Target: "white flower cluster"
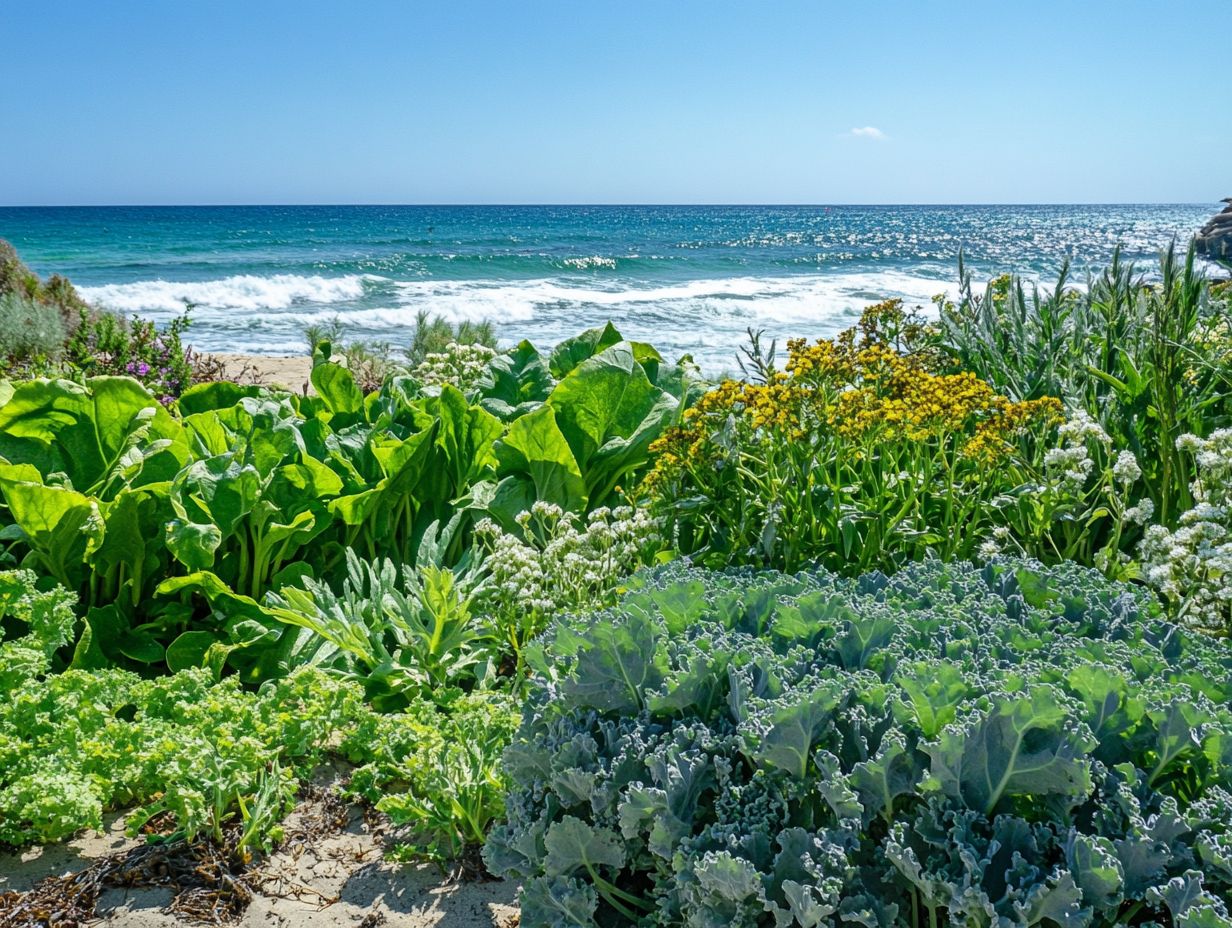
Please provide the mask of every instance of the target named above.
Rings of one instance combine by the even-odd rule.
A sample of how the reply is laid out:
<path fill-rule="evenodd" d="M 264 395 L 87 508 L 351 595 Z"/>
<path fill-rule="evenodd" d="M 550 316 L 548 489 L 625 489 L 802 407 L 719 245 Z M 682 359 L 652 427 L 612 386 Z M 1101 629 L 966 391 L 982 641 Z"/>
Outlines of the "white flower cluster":
<path fill-rule="evenodd" d="M 1111 445 L 1111 439 L 1103 428 L 1084 411 L 1078 410 L 1057 429 L 1061 445 L 1046 452 L 1044 463 L 1051 479 L 1062 489 L 1077 493 L 1085 487 L 1094 465 L 1088 446 L 1088 441 L 1093 440 L 1107 447 Z M 1123 452 L 1122 456 L 1128 455 L 1136 469 L 1138 465 L 1131 452 Z"/>
<path fill-rule="evenodd" d="M 1177 440 L 1177 449 L 1194 454 L 1199 477 L 1191 486 L 1195 501 L 1194 507 L 1181 515 L 1177 529 L 1173 532 L 1160 525 L 1152 525 L 1147 529 L 1140 548 L 1145 579 L 1178 607 L 1181 617 L 1193 624 L 1211 628 L 1225 628 L 1232 606 L 1232 535 L 1229 514 L 1232 509 L 1232 429 L 1221 429 L 1206 440 L 1188 434 Z"/>
<path fill-rule="evenodd" d="M 447 345 L 444 351 L 430 354 L 413 370 L 412 376 L 422 384 L 434 386 L 451 385 L 465 392 L 475 386 L 488 364 L 499 352 L 482 344 L 462 344 L 454 342 Z"/>
<path fill-rule="evenodd" d="M 539 631 L 552 616 L 573 609 L 604 604 L 621 580 L 644 564 L 644 556 L 658 538 L 658 523 L 643 510 L 627 506 L 595 509 L 586 519 L 550 503 L 536 502 L 531 510 L 516 517 L 524 537 L 505 532 L 490 519 L 482 520 L 474 530 L 483 548 L 490 577 L 483 604 L 499 623 L 518 625 L 522 641 Z"/>
<path fill-rule="evenodd" d="M 984 540 L 979 547 L 977 553 L 980 560 L 991 560 L 1005 553 L 1008 545 L 1017 548 L 1021 551 L 1021 547 L 1014 540 L 1010 529 L 1006 526 L 995 526 L 990 537 Z"/>

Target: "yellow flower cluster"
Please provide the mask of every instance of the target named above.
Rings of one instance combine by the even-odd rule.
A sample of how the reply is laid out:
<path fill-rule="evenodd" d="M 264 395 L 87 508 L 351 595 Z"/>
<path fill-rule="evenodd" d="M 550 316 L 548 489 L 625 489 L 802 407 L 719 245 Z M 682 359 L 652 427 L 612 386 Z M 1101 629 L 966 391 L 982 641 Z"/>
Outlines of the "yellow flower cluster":
<path fill-rule="evenodd" d="M 870 443 L 938 441 L 979 463 L 992 463 L 1013 450 L 1012 441 L 1036 428 L 1047 428 L 1062 421 L 1062 405 L 1054 398 L 1015 403 L 996 393 L 991 386 L 969 372 L 950 374 L 933 372 L 927 354 L 901 354 L 884 341 L 884 329 L 902 317 L 901 307 L 893 301 L 870 308 L 860 325 L 860 337 L 854 328 L 836 338 L 808 343 L 802 339 L 789 341 L 787 369 L 764 385 L 725 380 L 685 413 L 683 426 L 668 430 L 650 449 L 658 458 L 649 482 L 652 487 L 687 465 L 709 466 L 733 438 L 795 443 L 819 441 L 827 433 L 866 446 Z"/>

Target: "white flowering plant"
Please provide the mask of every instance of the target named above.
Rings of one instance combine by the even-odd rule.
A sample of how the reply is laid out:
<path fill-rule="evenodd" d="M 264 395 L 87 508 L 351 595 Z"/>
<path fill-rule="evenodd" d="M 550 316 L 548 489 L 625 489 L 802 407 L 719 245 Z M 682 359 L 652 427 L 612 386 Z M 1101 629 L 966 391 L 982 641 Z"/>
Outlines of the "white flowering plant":
<path fill-rule="evenodd" d="M 1219 429 L 1206 440 L 1191 434 L 1183 435 L 1177 442 L 1177 450 L 1192 457 L 1197 475 L 1190 488 L 1196 504 L 1181 515 L 1175 528 L 1160 524 L 1148 526 L 1140 547 L 1144 577 L 1176 612 L 1177 617 L 1188 624 L 1224 635 L 1232 634 L 1232 499 L 1232 429 Z"/>
<path fill-rule="evenodd" d="M 477 606 L 491 624 L 494 635 L 507 645 L 518 660 L 525 644 L 544 629 L 551 618 L 578 609 L 600 608 L 613 602 L 623 579 L 652 560 L 662 547 L 657 523 L 645 510 L 629 506 L 599 507 L 584 517 L 541 500 L 515 518 L 520 533 L 507 532 L 488 518 L 476 524 L 475 532 L 488 580 Z"/>
<path fill-rule="evenodd" d="M 1144 474 L 1135 454 L 1117 447 L 1105 429 L 1086 412 L 1080 409 L 1071 411 L 1057 430 L 1057 445 L 1045 452 L 1041 465 L 1014 495 L 1000 500 L 1008 522 L 995 528 L 978 551 L 986 560 L 1007 553 L 1026 555 L 1047 561 L 1074 560 L 1096 567 L 1110 577 L 1125 579 L 1136 575 L 1137 567 L 1128 553 L 1138 536 L 1139 527 L 1154 515 L 1154 504 L 1148 495 L 1135 500 Z"/>
<path fill-rule="evenodd" d="M 477 385 L 488 365 L 499 353 L 494 349 L 480 343 L 466 344 L 452 341 L 440 351 L 427 354 L 422 362 L 413 369 L 412 376 L 424 386 L 436 386 L 451 385 L 465 393 L 472 391 Z"/>

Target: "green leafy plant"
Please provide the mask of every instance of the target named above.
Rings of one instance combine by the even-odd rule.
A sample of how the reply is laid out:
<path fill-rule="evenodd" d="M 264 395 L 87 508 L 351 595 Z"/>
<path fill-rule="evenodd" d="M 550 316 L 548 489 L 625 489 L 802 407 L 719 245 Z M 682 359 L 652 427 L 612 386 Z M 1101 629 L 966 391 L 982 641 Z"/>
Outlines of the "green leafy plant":
<path fill-rule="evenodd" d="M 1134 453 L 1143 470 L 1140 493 L 1150 496 L 1158 518 L 1170 527 L 1192 502 L 1189 485 L 1194 475 L 1174 445 L 1183 433 L 1206 434 L 1229 423 L 1228 331 L 1225 318 L 1212 303 L 1211 284 L 1196 266 L 1193 247 L 1182 257 L 1173 245 L 1161 255 L 1157 282 L 1149 282 L 1117 252 L 1110 266 L 1081 289 L 1071 286 L 1068 267 L 1063 268 L 1053 290 L 1040 290 L 1012 277 L 995 278 L 981 296 L 972 289 L 971 278 L 960 266 L 961 294 L 957 304 L 942 303 L 939 345 L 964 370 L 971 371 L 1014 400 L 1056 396 L 1093 416 L 1120 447 Z"/>
<path fill-rule="evenodd" d="M 522 879 L 522 918 L 527 925 L 671 924 L 757 926 L 1003 924 L 1007 925 L 1226 924 L 1232 895 L 1232 666 L 1221 643 L 1165 623 L 1150 592 L 1109 582 L 1093 570 L 1005 559 L 983 569 L 929 559 L 888 578 L 878 572 L 853 581 L 825 573 L 715 573 L 675 564 L 649 576 L 615 608 L 558 622 L 527 659 L 536 669 L 522 726 L 507 753 L 508 821 L 492 831 L 484 855 L 493 872 Z"/>
<path fill-rule="evenodd" d="M 369 564 L 347 551 L 347 576 L 338 595 L 327 584 L 304 577 L 301 586 L 288 586 L 266 597 L 268 613 L 282 622 L 307 629 L 320 639 L 310 661 L 315 665 L 363 685 L 368 699 L 381 709 L 405 704 L 413 695 L 439 693 L 446 687 L 472 686 L 492 669 L 496 649 L 487 641 L 472 607 L 480 583 L 478 574 L 467 569 L 456 571 L 430 564 L 403 568 L 404 582 L 399 584 L 397 567 L 389 560 Z"/>
<path fill-rule="evenodd" d="M 766 367 L 767 383 L 725 380 L 684 412 L 682 421 L 651 446 L 655 464 L 639 493 L 665 525 L 665 534 L 680 551 L 713 566 L 748 564 L 793 570 L 816 562 L 847 573 L 894 566 L 933 553 L 945 559 L 972 557 L 994 527 L 1005 522 L 1000 510 L 1043 467 L 1046 451 L 1063 411 L 1054 398 L 1012 402 L 970 373 L 939 374 L 929 353 L 911 351 L 900 332 L 912 324 L 896 300 L 867 308 L 859 326 L 831 340 L 790 341 L 786 369 L 777 373 Z"/>
<path fill-rule="evenodd" d="M 157 816 L 169 815 L 177 834 L 221 839 L 222 824 L 237 817 L 243 821 L 243 850 L 266 845 L 302 779 L 342 735 L 361 723 L 368 712 L 359 689 L 309 670 L 296 673 L 257 694 L 242 691 L 235 676 L 216 681 L 208 670 L 192 670 L 148 681 L 121 670 L 47 672 L 46 666 L 29 666 L 16 675 L 5 644 L 0 695 L 0 842 L 16 845 L 60 840 L 86 827 L 100 828 L 104 811 L 136 806 L 127 823 L 133 834 Z"/>
<path fill-rule="evenodd" d="M 552 618 L 570 611 L 609 605 L 623 582 L 633 572 L 652 561 L 662 547 L 655 524 L 644 511 L 631 507 L 599 508 L 584 519 L 547 502 L 536 502 L 530 510 L 516 516 L 517 533 L 506 532 L 489 519 L 476 525 L 477 544 L 489 579 L 479 594 L 478 605 L 494 639 L 506 646 L 517 660 L 526 644 L 543 631 Z"/>
<path fill-rule="evenodd" d="M 1192 456 L 1196 479 L 1193 486 L 1195 506 L 1181 514 L 1175 529 L 1158 523 L 1148 527 L 1141 545 L 1144 579 L 1161 593 L 1179 621 L 1224 636 L 1232 635 L 1232 535 L 1229 515 L 1232 510 L 1232 429 L 1219 429 L 1205 440 L 1193 435 L 1181 436 L 1177 449 L 1187 456 Z"/>
<path fill-rule="evenodd" d="M 427 859 L 439 862 L 459 861 L 465 866 L 477 866 L 479 851 L 491 827 L 503 815 L 506 780 L 499 761 L 519 722 L 513 698 L 501 692 L 485 691 L 446 701 L 443 706 L 413 705 L 401 716 L 372 717 L 370 725 L 351 739 L 366 762 L 355 771 L 350 782 L 350 793 L 368 800 L 410 834 L 393 852 L 398 859 Z"/>
<path fill-rule="evenodd" d="M 640 358 L 640 347 L 627 341 L 618 341 L 568 368 L 541 406 L 515 419 L 495 447 L 501 479 L 485 496 L 489 513 L 507 529 L 512 529 L 518 514 L 529 510 L 534 501 L 551 503 L 566 511 L 583 512 L 618 502 L 623 488 L 631 486 L 647 465 L 650 445 L 677 416 L 681 400 L 652 382 Z M 554 361 L 554 369 L 563 371 L 561 364 Z"/>
<path fill-rule="evenodd" d="M 430 356 L 444 354 L 452 346 L 475 346 L 492 350 L 496 349 L 497 343 L 493 324 L 486 320 L 477 321 L 465 320 L 455 324 L 441 316 L 432 316 L 425 310 L 420 310 L 417 315 L 410 343 L 405 350 L 406 361 L 413 369 L 427 362 Z"/>

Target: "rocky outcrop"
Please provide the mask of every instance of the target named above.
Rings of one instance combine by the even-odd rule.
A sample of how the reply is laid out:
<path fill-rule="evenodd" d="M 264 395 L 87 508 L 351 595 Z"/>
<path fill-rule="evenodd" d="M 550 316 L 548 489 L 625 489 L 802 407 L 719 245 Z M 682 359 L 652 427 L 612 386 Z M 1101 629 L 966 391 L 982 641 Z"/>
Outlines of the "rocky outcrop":
<path fill-rule="evenodd" d="M 1204 225 L 1195 238 L 1197 252 L 1232 268 L 1232 197 L 1222 200 L 1227 206 Z"/>

